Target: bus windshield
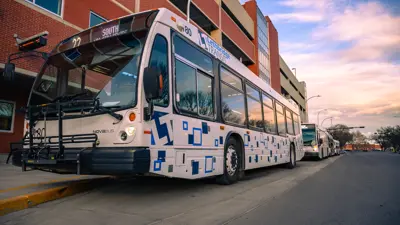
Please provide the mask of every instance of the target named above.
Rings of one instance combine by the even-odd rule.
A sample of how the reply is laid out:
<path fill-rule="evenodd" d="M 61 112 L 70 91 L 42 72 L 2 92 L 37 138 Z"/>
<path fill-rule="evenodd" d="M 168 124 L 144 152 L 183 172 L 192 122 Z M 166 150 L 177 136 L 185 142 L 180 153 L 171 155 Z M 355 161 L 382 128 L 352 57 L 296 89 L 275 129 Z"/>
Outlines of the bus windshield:
<path fill-rule="evenodd" d="M 145 36 L 135 35 L 131 34 L 115 37 L 97 42 L 78 47 L 50 57 L 42 71 L 38 76 L 33 89 L 30 102 L 31 105 L 38 105 L 52 102 L 59 96 L 71 96 L 79 94 L 83 91 L 87 92 L 89 96 L 98 98 L 102 106 L 107 107 L 121 107 L 135 105 L 139 63 Z"/>
<path fill-rule="evenodd" d="M 304 146 L 312 146 L 316 144 L 316 131 L 315 126 L 311 125 L 302 125 L 302 132 L 303 142 Z"/>
<path fill-rule="evenodd" d="M 30 105 L 39 105 L 61 101 L 68 101 L 79 98 L 90 99 L 96 99 L 101 107 L 119 108 L 128 107 L 135 107 L 137 100 L 137 86 L 139 66 L 142 53 L 149 30 L 158 11 L 150 11 L 115 20 L 99 25 L 77 34 L 61 42 L 53 51 L 40 72 L 37 77 L 32 90 L 29 102 Z"/>

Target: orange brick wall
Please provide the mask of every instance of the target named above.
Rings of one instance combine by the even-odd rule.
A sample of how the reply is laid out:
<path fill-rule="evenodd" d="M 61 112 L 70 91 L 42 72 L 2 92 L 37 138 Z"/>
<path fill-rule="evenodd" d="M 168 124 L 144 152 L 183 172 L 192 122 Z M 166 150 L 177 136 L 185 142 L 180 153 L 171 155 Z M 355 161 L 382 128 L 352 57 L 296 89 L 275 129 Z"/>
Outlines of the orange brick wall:
<path fill-rule="evenodd" d="M 222 30 L 234 43 L 254 61 L 255 61 L 255 53 L 254 46 L 250 40 L 248 38 L 240 29 L 228 15 L 225 11 L 221 10 L 221 28 Z"/>
<path fill-rule="evenodd" d="M 199 9 L 205 13 L 210 20 L 217 26 L 219 26 L 219 12 L 220 8 L 218 4 L 214 1 L 216 0 L 192 0 L 192 1 Z"/>
<path fill-rule="evenodd" d="M 31 82 L 22 83 L 24 84 L 18 83 L 13 83 L 4 81 L 3 77 L 0 77 L 0 99 L 16 102 L 16 110 L 20 109 L 21 107 L 26 106 L 30 90 Z M 17 112 L 14 117 L 13 132 L 11 133 L 6 133 L 0 132 L 0 153 L 5 153 L 9 152 L 9 142 L 15 142 L 20 141 L 23 136 L 24 124 L 24 114 L 19 113 Z"/>
<path fill-rule="evenodd" d="M 65 20 L 82 28 L 85 29 L 89 27 L 89 17 L 90 11 L 92 11 L 108 20 L 112 19 L 117 18 L 124 15 L 130 14 L 110 1 L 101 1 L 100 5 L 98 0 L 69 0 L 65 1 L 64 10 L 64 18 Z"/>
<path fill-rule="evenodd" d="M 270 64 L 271 72 L 270 70 L 271 76 L 271 87 L 276 91 L 281 94 L 280 73 L 279 54 L 278 37 L 278 33 L 276 29 L 268 16 L 264 17 L 266 18 L 268 25 L 269 40 L 270 54 Z"/>
<path fill-rule="evenodd" d="M 9 54 L 19 51 L 15 44 L 14 34 L 18 34 L 22 38 L 29 37 L 43 31 L 48 31 L 48 45 L 38 50 L 46 52 L 50 52 L 60 41 L 80 31 L 61 22 L 41 13 L 13 0 L 0 0 L 0 22 L 1 26 L 0 39 L 0 63 L 6 63 Z M 63 19 L 81 28 L 86 29 L 89 25 L 89 12 L 91 10 L 108 19 L 119 17 L 129 13 L 109 0 L 102 0 L 100 5 L 98 0 L 66 0 L 64 3 Z M 26 105 L 32 83 L 27 81 L 27 79 L 20 79 L 13 83 L 4 81 L 1 76 L 0 83 L 0 99 L 16 102 L 16 110 Z M 14 133 L 0 133 L 0 153 L 9 152 L 9 142 L 19 141 L 23 134 L 24 119 L 22 114 L 16 114 L 14 122 Z M 13 62 L 19 68 L 37 73 L 44 61 L 37 58 L 30 58 L 28 59 L 21 59 Z M 117 0 L 133 11 L 134 0 Z"/>
<path fill-rule="evenodd" d="M 252 42 L 255 47 L 254 62 L 256 62 L 252 65 L 248 66 L 249 69 L 258 76 L 259 76 L 259 71 L 258 56 L 257 52 L 258 46 L 258 41 L 257 22 L 257 5 L 256 1 L 247 1 L 243 6 L 246 11 L 253 21 L 254 23 L 254 28 L 255 32 L 254 39 Z"/>
<path fill-rule="evenodd" d="M 79 31 L 70 27 L 47 16 L 37 12 L 13 0 L 0 0 L 0 23 L 2 27 L 2 32 L 0 32 L 0 63 L 5 63 L 9 54 L 19 51 L 15 44 L 15 40 L 12 35 L 17 34 L 21 37 L 25 38 L 43 31 L 48 31 L 49 33 L 47 46 L 40 49 L 41 51 L 50 52 L 53 47 L 61 40 Z M 14 62 L 17 67 L 36 72 L 40 68 L 41 60 L 30 60 L 22 59 Z"/>
<path fill-rule="evenodd" d="M 135 1 L 136 0 L 117 0 L 117 2 L 118 2 L 127 8 L 132 11 L 134 11 Z"/>

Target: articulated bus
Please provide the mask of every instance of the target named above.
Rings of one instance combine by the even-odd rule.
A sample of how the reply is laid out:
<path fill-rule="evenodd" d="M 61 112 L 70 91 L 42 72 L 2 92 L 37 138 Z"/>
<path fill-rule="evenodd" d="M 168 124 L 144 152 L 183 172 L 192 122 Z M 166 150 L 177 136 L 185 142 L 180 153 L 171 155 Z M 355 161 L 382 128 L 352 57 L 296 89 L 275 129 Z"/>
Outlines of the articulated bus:
<path fill-rule="evenodd" d="M 330 143 L 329 133 L 326 130 L 319 128 L 317 124 L 302 124 L 301 127 L 302 127 L 302 131 L 303 143 L 305 153 L 305 157 L 315 157 L 319 159 L 322 159 L 330 156 L 331 152 L 329 143 Z"/>
<path fill-rule="evenodd" d="M 23 147 L 13 152 L 13 163 L 24 170 L 28 167 L 82 174 L 146 174 L 189 179 L 216 176 L 221 183 L 229 184 L 239 180 L 245 170 L 286 163 L 292 169 L 304 155 L 298 107 L 289 102 L 253 73 L 230 53 L 216 43 L 205 33 L 167 9 L 161 8 L 116 19 L 90 28 L 59 43 L 51 53 L 37 77 L 32 89 L 27 109 L 26 133 Z"/>

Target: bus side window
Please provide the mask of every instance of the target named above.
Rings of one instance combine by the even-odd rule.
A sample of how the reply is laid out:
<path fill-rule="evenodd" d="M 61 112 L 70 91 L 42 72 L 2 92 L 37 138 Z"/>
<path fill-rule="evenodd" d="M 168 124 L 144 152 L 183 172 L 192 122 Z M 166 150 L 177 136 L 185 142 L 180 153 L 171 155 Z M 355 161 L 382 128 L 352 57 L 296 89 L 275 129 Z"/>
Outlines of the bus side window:
<path fill-rule="evenodd" d="M 277 121 L 278 129 L 278 133 L 279 135 L 286 134 L 286 129 L 285 118 L 283 109 L 282 105 L 281 105 L 276 102 L 275 101 L 275 106 L 276 112 L 275 110 Z"/>
<path fill-rule="evenodd" d="M 158 33 L 155 37 L 149 62 L 149 67 L 153 67 L 158 69 L 161 72 L 163 84 L 162 95 L 160 99 L 154 101 L 154 104 L 158 106 L 167 107 L 169 104 L 169 87 L 168 64 L 168 44 L 166 38 L 159 34 Z"/>
<path fill-rule="evenodd" d="M 246 119 L 244 93 L 242 84 L 242 80 L 223 67 L 220 68 L 221 80 L 220 79 L 221 87 L 221 91 L 222 117 L 226 123 L 227 122 L 234 123 L 240 125 L 245 125 Z"/>
<path fill-rule="evenodd" d="M 293 117 L 294 129 L 294 134 L 297 135 L 300 133 L 299 122 L 299 118 L 297 114 L 293 113 Z"/>
<path fill-rule="evenodd" d="M 291 111 L 290 111 L 286 108 L 285 107 L 286 121 L 287 133 L 290 134 L 294 135 L 292 134 L 294 134 L 293 123 L 292 115 Z"/>
<path fill-rule="evenodd" d="M 274 112 L 273 101 L 270 97 L 264 94 L 262 94 L 262 99 L 264 107 L 263 111 L 264 113 L 264 127 L 266 132 L 273 133 L 275 134 L 276 132 L 276 125 Z"/>

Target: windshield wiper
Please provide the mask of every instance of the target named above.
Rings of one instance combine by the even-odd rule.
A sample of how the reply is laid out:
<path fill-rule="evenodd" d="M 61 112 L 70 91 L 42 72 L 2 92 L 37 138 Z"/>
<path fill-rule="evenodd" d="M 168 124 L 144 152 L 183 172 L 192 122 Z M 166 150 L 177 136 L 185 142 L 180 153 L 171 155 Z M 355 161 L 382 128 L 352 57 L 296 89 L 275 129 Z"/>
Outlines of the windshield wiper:
<path fill-rule="evenodd" d="M 71 101 L 79 97 L 84 96 L 89 96 L 90 90 L 85 89 L 84 91 L 77 93 L 73 95 L 59 96 L 52 100 L 51 102 L 53 103 L 59 101 L 64 102 Z"/>
<path fill-rule="evenodd" d="M 107 113 L 112 116 L 119 121 L 115 123 L 112 124 L 116 124 L 120 122 L 123 118 L 123 116 L 119 114 L 114 112 L 114 111 L 109 108 L 105 107 L 101 105 L 100 106 L 100 102 L 98 98 L 95 99 L 95 104 L 92 110 L 91 109 L 91 113 L 95 112 L 96 110 L 98 111 Z M 121 106 L 115 106 L 112 108 L 118 108 Z"/>

